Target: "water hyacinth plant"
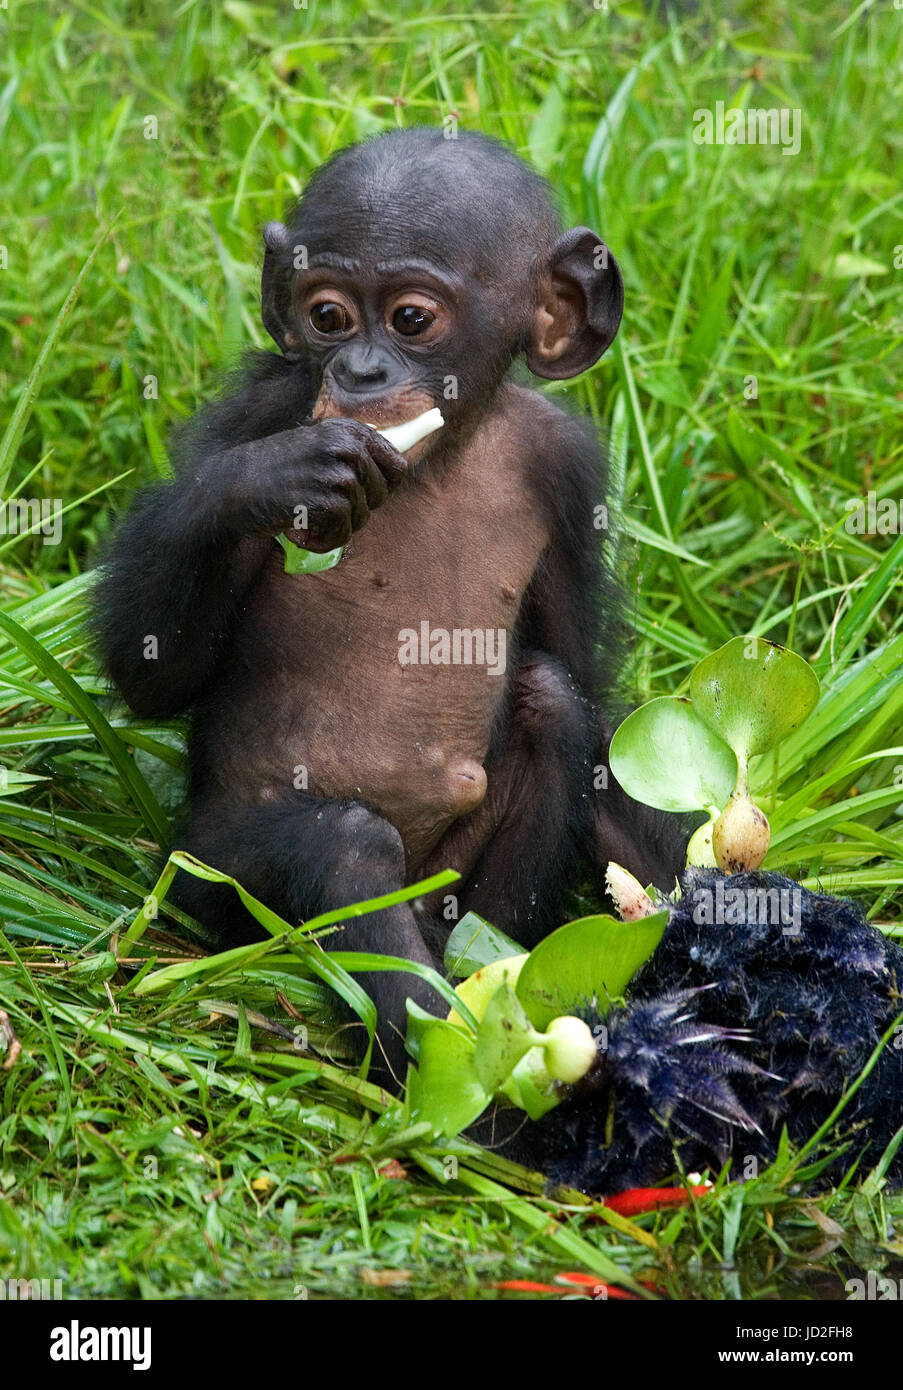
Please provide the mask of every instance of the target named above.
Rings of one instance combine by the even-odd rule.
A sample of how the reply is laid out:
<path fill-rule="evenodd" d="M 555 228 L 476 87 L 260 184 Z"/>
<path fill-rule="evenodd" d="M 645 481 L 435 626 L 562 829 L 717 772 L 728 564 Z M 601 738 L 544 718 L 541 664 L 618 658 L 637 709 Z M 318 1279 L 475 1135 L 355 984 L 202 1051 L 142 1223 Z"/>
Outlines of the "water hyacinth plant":
<path fill-rule="evenodd" d="M 736 637 L 695 665 L 689 679 L 690 696 L 660 697 L 640 707 L 621 724 L 613 737 L 610 754 L 612 772 L 630 796 L 647 804 L 671 812 L 704 811 L 708 818 L 695 832 L 688 845 L 687 863 L 704 867 L 718 867 L 729 873 L 753 870 L 763 863 L 770 841 L 770 827 L 764 812 L 754 803 L 749 790 L 749 760 L 770 753 L 812 713 L 819 699 L 819 681 L 811 666 L 794 652 L 758 637 Z"/>
<path fill-rule="evenodd" d="M 626 924 L 606 915 L 594 915 L 565 924 L 528 953 L 472 913 L 463 918 L 449 939 L 444 960 L 449 973 L 468 976 L 456 989 L 463 1010 L 453 1009 L 444 1021 L 430 1016 L 409 1002 L 408 1045 L 418 1065 L 409 1072 L 409 1095 L 413 1120 L 427 1121 L 436 1133 L 452 1137 L 477 1119 L 496 1096 L 538 1118 L 559 1103 L 563 1087 L 581 1079 L 597 1061 L 596 1039 L 579 1013 L 592 1010 L 604 1019 L 613 1000 L 622 997 L 631 979 L 656 949 L 667 923 L 666 910 Z"/>

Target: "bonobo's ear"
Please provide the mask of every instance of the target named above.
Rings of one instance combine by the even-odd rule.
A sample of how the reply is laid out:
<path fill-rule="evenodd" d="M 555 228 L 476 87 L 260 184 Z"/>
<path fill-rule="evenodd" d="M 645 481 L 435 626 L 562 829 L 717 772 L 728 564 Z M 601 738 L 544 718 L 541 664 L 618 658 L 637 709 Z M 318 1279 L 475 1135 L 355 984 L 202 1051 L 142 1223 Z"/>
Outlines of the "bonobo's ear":
<path fill-rule="evenodd" d="M 584 226 L 566 232 L 557 240 L 546 266 L 540 305 L 536 312 L 526 351 L 527 365 L 535 375 L 550 379 L 563 379 L 575 376 L 591 367 L 611 344 L 617 332 L 623 309 L 623 282 L 616 260 L 597 234 Z"/>
<path fill-rule="evenodd" d="M 261 297 L 261 311 L 263 324 L 287 358 L 293 361 L 298 359 L 299 340 L 291 325 L 292 289 L 293 272 L 291 255 L 292 247 L 292 233 L 282 222 L 271 221 L 263 229 L 263 237 L 266 249 L 262 274 Z"/>

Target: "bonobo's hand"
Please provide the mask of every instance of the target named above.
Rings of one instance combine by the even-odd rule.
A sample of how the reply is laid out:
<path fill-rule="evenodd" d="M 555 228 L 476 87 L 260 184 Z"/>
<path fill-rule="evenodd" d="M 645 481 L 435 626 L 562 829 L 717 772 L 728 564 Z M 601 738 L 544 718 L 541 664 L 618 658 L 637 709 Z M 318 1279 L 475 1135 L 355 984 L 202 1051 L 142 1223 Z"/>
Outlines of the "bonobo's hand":
<path fill-rule="evenodd" d="M 225 457 L 225 519 L 237 533 L 274 535 L 284 532 L 303 547 L 320 553 L 343 545 L 367 520 L 371 511 L 385 501 L 389 490 L 407 472 L 406 458 L 373 429 L 355 420 L 335 418 L 293 429 L 231 449 Z"/>

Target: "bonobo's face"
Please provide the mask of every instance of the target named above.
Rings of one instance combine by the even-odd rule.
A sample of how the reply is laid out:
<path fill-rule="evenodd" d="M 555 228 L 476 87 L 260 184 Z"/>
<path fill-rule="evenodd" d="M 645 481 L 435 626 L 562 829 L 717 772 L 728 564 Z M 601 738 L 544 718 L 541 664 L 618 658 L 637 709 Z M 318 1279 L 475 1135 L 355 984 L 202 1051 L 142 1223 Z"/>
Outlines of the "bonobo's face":
<path fill-rule="evenodd" d="M 312 207 L 304 204 L 293 226 L 287 230 L 294 270 L 288 290 L 283 349 L 317 365 L 320 382 L 314 417 L 349 416 L 381 427 L 401 423 L 437 405 L 448 423 L 440 441 L 449 441 L 459 418 L 474 419 L 498 385 L 519 348 L 530 301 L 521 285 L 520 311 L 507 289 L 507 268 L 504 259 L 487 274 L 466 242 L 466 214 L 428 202 L 399 216 L 396 192 L 389 189 L 355 195 L 346 187 L 338 209 L 332 197 L 323 202 L 336 213 L 324 217 L 318 198 Z M 408 451 L 412 460 L 435 447 L 437 435 Z"/>
<path fill-rule="evenodd" d="M 519 352 L 526 351 L 528 364 L 540 376 L 565 378 L 585 369 L 604 351 L 617 329 L 623 299 L 619 270 L 596 234 L 585 227 L 562 236 L 544 182 L 504 147 L 473 133 L 448 142 L 439 130 L 420 129 L 389 134 L 343 151 L 315 173 L 288 224 L 271 223 L 264 229 L 263 316 L 266 327 L 288 357 L 313 365 L 319 384 L 314 417 L 349 416 L 383 427 L 411 419 L 438 405 L 447 427 L 412 450 L 410 457 L 447 445 L 462 426 L 475 425 Z"/>
<path fill-rule="evenodd" d="M 302 352 L 319 364 L 323 375 L 313 417 L 350 416 L 383 427 L 413 418 L 436 405 L 449 414 L 446 394 L 459 369 L 458 356 L 469 316 L 466 290 L 458 277 L 410 254 L 383 260 L 325 252 L 311 256 L 307 269 L 298 273 L 292 292 L 297 328 L 288 337 L 298 336 Z"/>

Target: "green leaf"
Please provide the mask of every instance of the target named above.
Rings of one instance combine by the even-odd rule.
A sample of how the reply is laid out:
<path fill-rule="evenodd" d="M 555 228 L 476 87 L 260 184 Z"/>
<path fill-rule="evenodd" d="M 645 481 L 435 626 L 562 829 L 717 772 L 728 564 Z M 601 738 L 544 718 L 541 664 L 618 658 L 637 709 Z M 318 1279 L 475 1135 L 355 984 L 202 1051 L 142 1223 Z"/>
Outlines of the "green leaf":
<path fill-rule="evenodd" d="M 139 411 L 151 460 L 160 478 L 168 478 L 172 476 L 172 469 L 166 445 L 158 427 L 152 411 L 147 408 Z"/>
<path fill-rule="evenodd" d="M 118 962 L 115 955 L 107 950 L 83 958 L 75 962 L 66 972 L 68 978 L 73 979 L 86 983 L 101 983 L 112 978 L 118 968 Z"/>
<path fill-rule="evenodd" d="M 751 482 L 756 483 L 761 474 L 763 461 L 775 460 L 790 473 L 796 472 L 791 455 L 779 439 L 764 432 L 756 423 L 749 413 L 732 406 L 728 411 L 725 433 L 728 441 Z"/>
<path fill-rule="evenodd" d="M 307 574 L 321 572 L 335 567 L 343 556 L 343 546 L 320 554 L 297 546 L 281 534 L 275 537 L 285 552 L 285 574 Z"/>
<path fill-rule="evenodd" d="M 0 767 L 0 797 L 14 796 L 31 788 L 34 784 L 48 779 L 41 775 L 25 773 Z"/>
<path fill-rule="evenodd" d="M 199 289 L 189 287 L 178 278 L 170 274 L 151 260 L 147 260 L 146 265 L 147 270 L 156 277 L 167 292 L 187 310 L 188 314 L 199 319 L 207 329 L 213 330 L 214 326 L 212 314 Z"/>
<path fill-rule="evenodd" d="M 727 305 L 731 290 L 736 247 L 727 256 L 714 283 L 707 290 L 702 302 L 696 324 L 687 344 L 686 352 L 688 357 L 698 358 L 708 364 L 715 355 L 720 342 L 726 337 L 730 326 L 727 314 Z"/>
<path fill-rule="evenodd" d="M 437 1016 L 422 1008 L 412 998 L 406 998 L 407 1024 L 405 1038 L 406 1049 L 416 1063 L 419 1058 L 420 1046 L 424 1035 L 429 1028 L 442 1021 Z"/>
<path fill-rule="evenodd" d="M 533 1048 L 523 1056 L 514 1069 L 504 1092 L 515 1104 L 526 1111 L 530 1119 L 536 1121 L 560 1102 L 560 1095 L 557 1089 L 550 1081 L 544 1065 L 542 1051 L 538 1048 Z"/>
<path fill-rule="evenodd" d="M 522 946 L 474 912 L 468 912 L 460 921 L 449 936 L 444 953 L 444 968 L 449 975 L 458 978 L 466 978 L 477 970 L 498 960 L 522 954 Z"/>
<path fill-rule="evenodd" d="M 612 772 L 628 795 L 645 804 L 669 811 L 710 810 L 725 804 L 735 783 L 738 761 L 727 744 L 704 723 L 688 699 L 677 697 L 660 697 L 649 702 L 632 713 L 617 729 L 611 743 L 610 764 Z"/>
<path fill-rule="evenodd" d="M 9 419 L 0 442 L 0 496 L 5 492 L 10 474 L 49 365 L 54 361 L 55 349 L 78 299 L 83 284 L 121 213 L 117 214 L 99 233 L 45 339 Z"/>
<path fill-rule="evenodd" d="M 652 64 L 666 44 L 667 39 L 662 39 L 657 43 L 648 47 L 642 57 L 627 73 L 620 83 L 597 124 L 587 149 L 583 164 L 582 175 L 586 189 L 594 194 L 598 204 L 601 198 L 605 172 L 609 157 L 617 141 L 619 129 L 623 120 L 637 79 L 644 70 Z"/>
<path fill-rule="evenodd" d="M 489 1003 L 501 985 L 515 985 L 521 969 L 528 958 L 526 952 L 516 956 L 505 957 L 492 962 L 476 971 L 454 989 L 454 1006 L 449 1016 L 450 1021 L 459 1024 L 464 1020 L 459 1013 L 459 1006 L 465 1006 L 477 1021 L 482 1020 Z"/>
<path fill-rule="evenodd" d="M 436 1134 L 452 1137 L 478 1118 L 492 1098 L 479 1080 L 474 1061 L 475 1045 L 473 1037 L 451 1023 L 439 1020 L 422 1034 L 420 1043 L 418 1068 L 409 1071 L 408 1088 L 412 1120 L 428 1122 Z"/>
<path fill-rule="evenodd" d="M 370 998 L 359 983 L 343 968 L 342 959 L 353 970 L 406 970 L 428 980 L 438 992 L 455 1001 L 454 991 L 432 968 L 419 963 L 376 954 L 332 951 L 328 952 L 304 938 L 321 929 L 414 897 L 455 880 L 459 876 L 453 871 L 447 870 L 396 892 L 321 914 L 299 927 L 293 927 L 243 888 L 233 877 L 215 869 L 183 851 L 172 851 L 164 873 L 173 865 L 207 881 L 231 885 L 249 912 L 270 935 L 271 939 L 228 950 L 198 961 L 180 962 L 149 974 L 135 990 L 136 996 L 158 992 L 185 978 L 199 983 L 231 969 L 257 962 L 259 958 L 286 944 L 311 973 L 339 994 L 366 1026 L 371 1043 L 376 1025 L 376 1011 Z M 369 1044 L 363 1067 L 369 1065 Z"/>
<path fill-rule="evenodd" d="M 637 385 L 649 396 L 688 413 L 692 408 L 692 401 L 683 378 L 677 370 L 664 366 L 637 374 Z"/>
<path fill-rule="evenodd" d="M 527 138 L 530 161 L 541 173 L 547 174 L 556 162 L 566 121 L 566 106 L 563 92 L 557 82 L 550 86 L 531 123 Z M 561 68 L 562 79 L 567 80 L 567 68 Z"/>
<path fill-rule="evenodd" d="M 0 613 L 0 629 L 59 691 L 75 714 L 79 715 L 95 736 L 99 745 L 111 760 L 125 788 L 159 844 L 164 845 L 169 837 L 169 822 L 157 799 L 126 748 L 127 730 L 121 736 L 112 726 L 97 704 L 68 671 L 29 630 L 4 613 Z"/>
<path fill-rule="evenodd" d="M 622 995 L 634 975 L 658 946 L 668 919 L 668 911 L 664 911 L 631 923 L 622 923 L 606 915 L 591 916 L 566 924 L 546 938 L 530 953 L 519 974 L 515 991 L 533 1025 L 540 1030 L 545 1030 L 554 1017 L 579 1014 L 580 1009 L 594 1004 L 601 1015 L 607 1013 L 611 999 Z"/>
<path fill-rule="evenodd" d="M 820 682 L 807 661 L 794 653 L 762 638 L 736 637 L 697 664 L 690 677 L 690 691 L 696 713 L 728 743 L 743 765 L 752 756 L 765 753 L 803 723 L 818 702 Z"/>
<path fill-rule="evenodd" d="M 514 990 L 509 984 L 503 984 L 496 992 L 488 1004 L 478 1030 L 474 1056 L 475 1070 L 481 1084 L 489 1094 L 495 1093 L 527 1051 L 535 1045 L 536 1033 Z"/>

